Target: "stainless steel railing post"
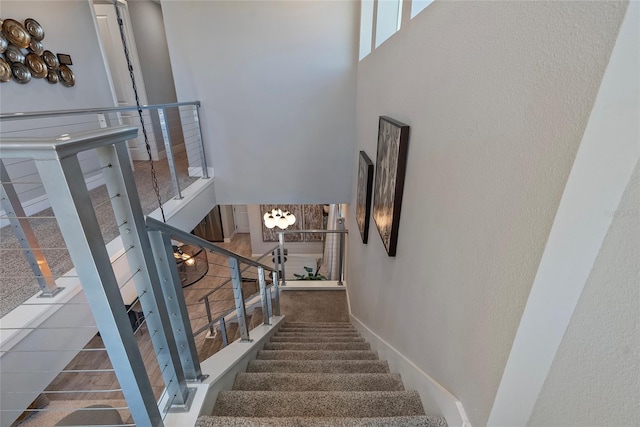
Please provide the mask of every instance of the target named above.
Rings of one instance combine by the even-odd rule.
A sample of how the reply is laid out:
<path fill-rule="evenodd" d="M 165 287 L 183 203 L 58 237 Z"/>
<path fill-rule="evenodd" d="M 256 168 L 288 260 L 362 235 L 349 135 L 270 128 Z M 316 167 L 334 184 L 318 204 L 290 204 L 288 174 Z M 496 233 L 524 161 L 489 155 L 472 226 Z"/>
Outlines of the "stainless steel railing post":
<path fill-rule="evenodd" d="M 246 315 L 246 309 L 243 294 L 241 273 L 239 267 L 237 258 L 233 257 L 229 257 L 229 265 L 231 274 L 233 290 L 236 308 L 238 323 L 238 327 L 242 341 L 250 341 Z"/>
<path fill-rule="evenodd" d="M 212 323 L 213 321 L 211 311 L 210 302 L 208 296 L 203 300 L 204 302 L 205 308 L 208 322 L 209 326 L 210 335 L 213 337 L 215 333 Z"/>
<path fill-rule="evenodd" d="M 178 179 L 173 151 L 171 136 L 168 127 L 165 108 L 158 108 L 157 112 L 158 114 L 164 144 L 172 182 L 176 195 L 174 198 L 179 200 L 183 198 L 181 192 L 179 181 Z"/>
<path fill-rule="evenodd" d="M 343 285 L 344 275 L 344 265 L 345 247 L 344 249 L 345 241 L 345 234 L 341 233 L 339 236 L 339 255 L 338 278 L 338 285 L 341 286 Z M 337 218 L 338 230 L 344 230 L 344 226 L 345 220 L 344 218 Z"/>
<path fill-rule="evenodd" d="M 17 193 L 2 159 L 0 159 L 0 177 L 2 189 L 4 190 L 4 195 L 0 195 L 0 204 L 22 249 L 22 252 L 33 272 L 41 292 L 40 297 L 52 297 L 56 295 L 65 288 L 58 287 L 56 283 L 44 253 L 40 248 L 38 241 L 20 201 Z"/>
<path fill-rule="evenodd" d="M 226 322 L 224 317 L 222 317 L 221 319 L 220 317 L 219 327 L 220 329 L 223 346 L 224 347 L 225 347 L 229 344 L 228 341 L 228 337 L 227 333 Z"/>
<path fill-rule="evenodd" d="M 258 278 L 260 291 L 260 295 L 262 304 L 263 318 L 263 324 L 267 325 L 271 324 L 269 316 L 269 309 L 267 300 L 267 296 L 265 279 L 264 268 L 262 267 L 258 267 Z"/>
<path fill-rule="evenodd" d="M 279 262 L 281 267 L 282 281 L 282 286 L 286 286 L 285 262 L 284 256 L 285 252 L 284 243 L 284 233 L 281 231 L 279 231 L 278 240 L 279 238 Z"/>
<path fill-rule="evenodd" d="M 203 178 L 209 178 L 208 171 L 204 149 L 202 129 L 200 118 L 200 102 L 197 102 L 194 109 L 194 122 L 197 123 L 200 139 L 199 150 L 200 160 L 201 158 L 202 174 Z"/>
<path fill-rule="evenodd" d="M 279 277 L 278 272 L 277 270 L 272 272 L 273 276 L 273 315 L 275 316 L 279 316 L 281 315 L 280 311 L 279 290 Z"/>
<path fill-rule="evenodd" d="M 161 297 L 163 298 L 168 311 L 171 330 L 178 348 L 180 360 L 186 381 L 199 381 L 203 379 L 198 355 L 182 285 L 174 256 L 170 235 L 165 232 L 149 229 L 148 233 L 160 281 L 159 282 L 162 289 Z"/>

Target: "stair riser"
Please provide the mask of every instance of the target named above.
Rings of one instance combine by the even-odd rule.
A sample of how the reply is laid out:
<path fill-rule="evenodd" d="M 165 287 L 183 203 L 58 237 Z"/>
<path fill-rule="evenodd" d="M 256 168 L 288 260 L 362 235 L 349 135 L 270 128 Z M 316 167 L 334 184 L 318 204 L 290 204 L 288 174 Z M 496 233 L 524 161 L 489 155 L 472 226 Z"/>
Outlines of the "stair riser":
<path fill-rule="evenodd" d="M 347 332 L 343 333 L 337 332 L 339 333 L 333 332 L 313 333 L 291 332 L 278 332 L 273 335 L 279 337 L 360 337 L 360 333 Z"/>
<path fill-rule="evenodd" d="M 276 393 L 260 391 L 224 391 L 219 394 L 212 415 L 231 416 L 264 417 L 292 417 L 296 416 L 315 417 L 370 417 L 420 415 L 425 415 L 417 392 L 280 392 Z"/>
<path fill-rule="evenodd" d="M 206 416 L 199 417 L 195 427 L 302 427 L 326 427 L 330 426 L 335 427 L 447 427 L 446 421 L 443 417 L 431 416 L 413 416 L 368 418 L 332 418 L 326 417 L 318 418 L 304 417 L 276 418 L 219 417 Z"/>
<path fill-rule="evenodd" d="M 349 322 L 285 322 L 283 326 L 293 326 L 308 327 L 306 326 L 315 327 L 324 327 L 322 326 L 339 327 L 341 326 L 350 327 L 354 326 Z"/>
<path fill-rule="evenodd" d="M 300 328 L 280 328 L 277 332 L 296 332 L 306 334 L 321 334 L 336 333 L 340 334 L 349 333 L 356 334 L 359 332 L 354 329 L 349 329 L 343 328 L 337 329 L 321 328 L 323 329 Z"/>
<path fill-rule="evenodd" d="M 307 342 L 311 343 L 330 342 L 365 342 L 364 338 L 360 337 L 275 337 L 275 336 L 271 338 L 270 342 L 276 343 L 277 342 L 301 342 L 299 343 Z"/>
<path fill-rule="evenodd" d="M 244 373 L 237 376 L 233 387 L 234 390 L 255 391 L 403 391 L 404 387 L 398 374 L 302 374 L 280 373 Z"/>
<path fill-rule="evenodd" d="M 283 327 L 281 328 L 303 329 L 340 329 L 355 330 L 355 327 L 351 326 L 352 325 L 336 326 L 327 325 L 313 326 L 310 325 L 306 326 L 302 326 L 296 325 L 286 324 L 281 326 Z"/>
<path fill-rule="evenodd" d="M 339 351 L 316 351 L 294 350 L 260 350 L 258 352 L 257 359 L 264 360 L 377 360 L 378 358 L 377 353 L 370 351 L 359 351 L 355 350 Z"/>
<path fill-rule="evenodd" d="M 370 344 L 365 342 L 363 343 L 344 343 L 326 342 L 324 343 L 266 343 L 264 347 L 265 350 L 371 350 Z"/>
<path fill-rule="evenodd" d="M 390 370 L 387 361 L 371 360 L 358 360 L 354 361 L 338 360 L 322 360 L 300 361 L 274 360 L 253 360 L 248 363 L 247 372 L 272 372 L 295 373 L 342 373 L 346 374 L 353 373 L 389 373 Z"/>

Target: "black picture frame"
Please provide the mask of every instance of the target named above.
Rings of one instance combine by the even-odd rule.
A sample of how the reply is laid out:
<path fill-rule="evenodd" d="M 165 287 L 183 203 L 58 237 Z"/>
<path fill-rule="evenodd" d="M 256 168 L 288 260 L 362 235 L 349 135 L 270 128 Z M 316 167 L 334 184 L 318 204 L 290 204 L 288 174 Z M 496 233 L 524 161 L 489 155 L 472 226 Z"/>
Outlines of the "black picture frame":
<path fill-rule="evenodd" d="M 361 236 L 363 244 L 367 244 L 368 238 L 370 219 L 370 214 L 372 201 L 373 181 L 373 177 L 374 167 L 372 162 L 365 151 L 359 151 L 359 160 L 357 186 L 356 213 L 356 220 Z"/>
<path fill-rule="evenodd" d="M 373 204 L 373 217 L 386 250 L 389 256 L 395 256 L 397 245 L 407 157 L 409 133 L 409 126 L 405 124 L 386 116 L 379 116 L 379 122 Z"/>

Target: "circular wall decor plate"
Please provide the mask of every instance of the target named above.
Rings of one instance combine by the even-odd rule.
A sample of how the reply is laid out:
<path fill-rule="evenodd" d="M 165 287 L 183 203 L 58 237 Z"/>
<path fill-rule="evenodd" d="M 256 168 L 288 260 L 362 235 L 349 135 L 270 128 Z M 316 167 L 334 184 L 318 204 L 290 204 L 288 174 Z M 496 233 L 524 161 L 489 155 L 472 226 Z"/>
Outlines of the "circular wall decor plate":
<path fill-rule="evenodd" d="M 12 74 L 11 67 L 7 61 L 3 58 L 0 58 L 0 82 L 6 82 L 10 80 Z"/>
<path fill-rule="evenodd" d="M 43 44 L 39 41 L 32 39 L 29 45 L 29 50 L 39 56 L 43 54 L 44 50 Z"/>
<path fill-rule="evenodd" d="M 21 63 L 15 63 L 11 65 L 12 70 L 12 74 L 15 80 L 19 83 L 24 84 L 28 83 L 31 79 L 31 74 L 27 66 Z"/>
<path fill-rule="evenodd" d="M 3 32 L 0 29 L 0 53 L 4 53 L 8 46 L 8 44 L 9 44 L 7 39 Z"/>
<path fill-rule="evenodd" d="M 11 63 L 24 63 L 25 58 L 22 50 L 18 47 L 12 44 L 10 44 L 4 53 L 6 60 Z"/>
<path fill-rule="evenodd" d="M 45 50 L 42 55 L 42 58 L 47 66 L 51 69 L 58 69 L 59 63 L 57 56 L 50 51 L 49 50 Z"/>
<path fill-rule="evenodd" d="M 41 57 L 34 53 L 29 53 L 25 58 L 25 63 L 31 72 L 32 76 L 37 78 L 41 78 L 46 77 L 48 73 L 48 69 L 44 61 Z"/>
<path fill-rule="evenodd" d="M 31 37 L 38 41 L 40 41 L 44 38 L 45 34 L 43 28 L 35 19 L 29 18 L 25 20 L 24 25 Z"/>
<path fill-rule="evenodd" d="M 21 48 L 27 48 L 31 40 L 31 36 L 25 28 L 21 23 L 15 20 L 11 19 L 5 19 L 2 25 L 2 29 L 9 42 Z"/>
<path fill-rule="evenodd" d="M 47 82 L 51 84 L 57 84 L 59 80 L 59 76 L 57 71 L 55 70 L 48 70 L 48 73 L 46 77 Z"/>
<path fill-rule="evenodd" d="M 60 79 L 60 81 L 63 85 L 67 87 L 71 87 L 75 85 L 75 78 L 74 74 L 70 68 L 68 66 L 64 65 L 60 65 L 58 71 Z"/>

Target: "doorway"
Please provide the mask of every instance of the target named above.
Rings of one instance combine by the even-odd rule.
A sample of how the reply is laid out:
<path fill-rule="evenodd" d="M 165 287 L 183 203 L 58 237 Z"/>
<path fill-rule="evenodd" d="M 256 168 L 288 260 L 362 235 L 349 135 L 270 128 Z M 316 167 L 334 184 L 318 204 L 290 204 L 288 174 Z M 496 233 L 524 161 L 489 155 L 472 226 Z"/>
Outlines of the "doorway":
<path fill-rule="evenodd" d="M 234 219 L 236 227 L 236 233 L 250 233 L 249 221 L 249 217 L 248 210 L 246 205 L 233 205 Z"/>
<path fill-rule="evenodd" d="M 123 47 L 115 8 L 113 4 L 94 4 L 95 11 L 99 34 L 104 51 L 104 60 L 113 83 L 113 91 L 118 107 L 136 107 L 135 94 L 132 85 L 126 58 Z M 144 83 L 130 21 L 127 4 L 118 1 L 117 6 L 123 21 L 124 31 L 134 75 L 140 104 L 144 105 L 148 104 Z M 139 134 L 137 138 L 127 141 L 132 160 L 140 160 L 145 161 L 149 159 L 143 135 Z M 119 113 L 118 118 L 119 124 L 128 125 L 138 127 L 140 123 L 137 110 Z M 158 149 L 155 143 L 155 139 L 151 136 L 149 140 L 153 160 L 159 160 Z"/>

